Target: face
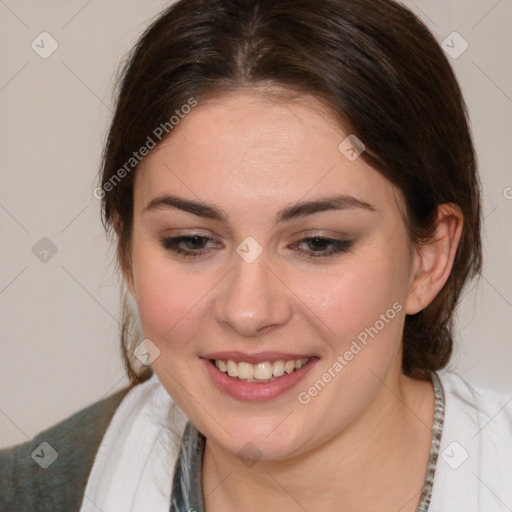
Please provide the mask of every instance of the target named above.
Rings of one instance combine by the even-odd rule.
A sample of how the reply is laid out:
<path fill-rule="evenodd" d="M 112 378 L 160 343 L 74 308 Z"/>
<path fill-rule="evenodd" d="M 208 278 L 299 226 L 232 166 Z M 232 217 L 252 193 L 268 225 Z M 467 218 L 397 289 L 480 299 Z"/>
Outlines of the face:
<path fill-rule="evenodd" d="M 351 151 L 345 153 L 338 148 L 349 134 L 329 118 L 314 100 L 286 103 L 269 102 L 259 95 L 247 93 L 200 102 L 180 123 L 171 136 L 150 153 L 138 168 L 135 184 L 131 269 L 126 278 L 138 306 L 144 337 L 156 345 L 161 352 L 152 365 L 164 387 L 208 440 L 235 454 L 250 441 L 263 459 L 285 459 L 311 450 L 349 428 L 379 398 L 383 383 L 399 371 L 401 336 L 411 279 L 412 253 L 401 214 L 401 196 L 387 180 Z"/>

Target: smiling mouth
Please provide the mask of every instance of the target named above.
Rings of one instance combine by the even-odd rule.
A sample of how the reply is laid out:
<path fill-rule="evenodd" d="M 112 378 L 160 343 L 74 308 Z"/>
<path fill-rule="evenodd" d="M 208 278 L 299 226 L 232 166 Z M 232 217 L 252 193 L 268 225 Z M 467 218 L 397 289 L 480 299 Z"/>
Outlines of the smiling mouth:
<path fill-rule="evenodd" d="M 241 361 L 237 362 L 232 360 L 210 359 L 210 362 L 216 366 L 218 370 L 227 375 L 234 380 L 251 383 L 267 383 L 301 370 L 312 358 L 301 358 L 303 359 L 288 360 L 264 361 L 254 364 Z"/>

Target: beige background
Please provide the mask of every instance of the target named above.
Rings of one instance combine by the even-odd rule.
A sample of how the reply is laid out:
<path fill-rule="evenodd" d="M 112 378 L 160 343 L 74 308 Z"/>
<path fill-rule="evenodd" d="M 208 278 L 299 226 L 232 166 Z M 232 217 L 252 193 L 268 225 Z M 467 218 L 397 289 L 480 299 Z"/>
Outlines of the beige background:
<path fill-rule="evenodd" d="M 106 127 L 111 115 L 111 93 L 115 68 L 148 23 L 169 2 L 113 0 L 74 1 L 0 0 L 1 66 L 0 76 L 1 146 L 0 229 L 1 233 L 0 304 L 2 333 L 0 363 L 0 420 L 1 446 L 24 441 L 46 427 L 125 385 L 118 345 L 118 294 L 112 254 L 101 227 L 98 201 L 92 196 Z M 405 3 L 425 20 L 440 42 L 456 30 L 470 46 L 458 59 L 451 59 L 467 98 L 479 157 L 484 191 L 485 267 L 483 279 L 466 292 L 458 319 L 459 342 L 452 366 L 472 381 L 506 391 L 512 397 L 512 335 L 511 237 L 512 179 L 509 160 L 512 121 L 511 38 L 512 1 L 450 0 L 418 1 Z M 45 30 L 58 42 L 58 50 L 43 60 L 30 45 Z M 42 237 L 50 238 L 58 252 L 42 263 L 31 250 Z"/>

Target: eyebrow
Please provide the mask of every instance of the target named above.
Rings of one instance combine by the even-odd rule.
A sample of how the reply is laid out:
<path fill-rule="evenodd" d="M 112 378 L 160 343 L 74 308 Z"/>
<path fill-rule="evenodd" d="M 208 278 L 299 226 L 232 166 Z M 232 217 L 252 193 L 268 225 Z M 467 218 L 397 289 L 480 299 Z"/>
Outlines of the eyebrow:
<path fill-rule="evenodd" d="M 298 202 L 287 207 L 279 211 L 276 216 L 276 223 L 284 222 L 326 211 L 333 210 L 344 210 L 357 208 L 375 212 L 375 207 L 366 202 L 349 195 L 337 195 L 304 202 Z M 144 208 L 143 212 L 165 208 L 173 208 L 188 212 L 197 216 L 222 222 L 228 224 L 228 214 L 224 211 L 209 203 L 187 199 L 171 195 L 164 195 L 155 198 Z"/>

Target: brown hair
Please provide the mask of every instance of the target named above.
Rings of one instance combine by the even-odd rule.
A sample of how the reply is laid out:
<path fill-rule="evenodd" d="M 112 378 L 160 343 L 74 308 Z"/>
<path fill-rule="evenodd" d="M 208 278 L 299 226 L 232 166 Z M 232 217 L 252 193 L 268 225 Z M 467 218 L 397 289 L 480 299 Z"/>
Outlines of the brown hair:
<path fill-rule="evenodd" d="M 453 314 L 465 281 L 481 271 L 480 194 L 474 151 L 468 124 L 466 107 L 452 69 L 435 38 L 418 18 L 406 8 L 390 0 L 181 0 L 164 11 L 140 38 L 123 68 L 117 93 L 117 105 L 104 150 L 101 180 L 103 221 L 107 230 L 113 227 L 117 240 L 118 263 L 122 269 L 130 269 L 130 242 L 133 218 L 133 185 L 137 164 L 126 165 L 157 127 L 166 124 L 171 137 L 170 118 L 193 98 L 197 101 L 213 95 L 221 96 L 242 88 L 275 85 L 295 93 L 312 95 L 322 101 L 349 132 L 355 134 L 367 147 L 362 157 L 402 191 L 406 205 L 406 224 L 412 241 L 418 243 L 432 236 L 438 205 L 445 203 L 457 203 L 464 216 L 463 232 L 452 271 L 444 287 L 429 306 L 417 314 L 406 316 L 403 339 L 403 371 L 410 376 L 423 379 L 431 371 L 444 367 L 450 359 L 453 342 Z M 152 369 L 137 370 L 132 350 L 141 339 L 129 320 L 129 310 L 125 304 L 121 339 L 124 364 L 132 383 L 143 381 L 151 375 Z"/>

